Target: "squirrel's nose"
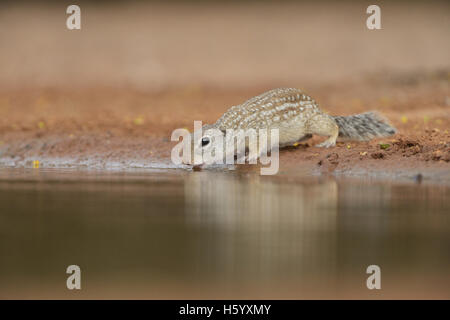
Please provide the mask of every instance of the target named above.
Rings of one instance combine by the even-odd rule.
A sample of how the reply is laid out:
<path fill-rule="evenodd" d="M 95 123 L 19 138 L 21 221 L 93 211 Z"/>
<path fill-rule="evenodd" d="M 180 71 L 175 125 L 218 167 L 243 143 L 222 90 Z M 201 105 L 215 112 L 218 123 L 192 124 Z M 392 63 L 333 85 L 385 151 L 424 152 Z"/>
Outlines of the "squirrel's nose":
<path fill-rule="evenodd" d="M 185 165 L 190 165 L 194 167 L 200 167 L 204 165 L 204 163 L 203 162 L 199 163 L 194 163 L 194 160 L 193 159 L 189 159 L 185 160 L 183 157 L 182 162 Z"/>
<path fill-rule="evenodd" d="M 192 165 L 193 163 L 190 159 L 187 161 L 186 162 L 183 158 L 182 163 L 182 164 L 187 165 Z"/>

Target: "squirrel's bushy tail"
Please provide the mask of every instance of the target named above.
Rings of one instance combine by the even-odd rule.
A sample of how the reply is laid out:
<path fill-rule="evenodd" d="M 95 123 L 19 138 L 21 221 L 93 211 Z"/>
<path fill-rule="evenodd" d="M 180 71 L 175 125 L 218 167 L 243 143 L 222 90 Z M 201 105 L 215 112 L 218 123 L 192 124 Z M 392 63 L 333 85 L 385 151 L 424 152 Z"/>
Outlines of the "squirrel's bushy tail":
<path fill-rule="evenodd" d="M 333 117 L 339 128 L 339 133 L 338 140 L 353 140 L 366 141 L 376 137 L 386 137 L 396 133 L 396 129 L 389 124 L 388 121 L 381 117 L 377 112 L 373 111 L 349 116 L 335 116 Z"/>

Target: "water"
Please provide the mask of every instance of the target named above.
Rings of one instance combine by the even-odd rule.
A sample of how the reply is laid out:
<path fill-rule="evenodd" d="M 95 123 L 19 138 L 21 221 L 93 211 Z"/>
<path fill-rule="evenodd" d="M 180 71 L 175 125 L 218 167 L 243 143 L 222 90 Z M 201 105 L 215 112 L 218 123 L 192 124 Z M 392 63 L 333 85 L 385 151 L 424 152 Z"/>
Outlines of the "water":
<path fill-rule="evenodd" d="M 2 169 L 0 173 L 0 298 L 367 298 L 450 298 L 450 187 L 442 185 L 399 184 L 366 180 L 347 180 L 323 177 L 309 177 L 292 175 L 261 176 L 251 171 L 210 171 L 194 172 L 157 170 L 121 172 Z M 82 272 L 82 290 L 69 292 L 66 287 L 66 267 L 72 264 L 80 265 Z M 381 267 L 382 290 L 368 290 L 366 286 L 366 267 L 374 264 Z"/>

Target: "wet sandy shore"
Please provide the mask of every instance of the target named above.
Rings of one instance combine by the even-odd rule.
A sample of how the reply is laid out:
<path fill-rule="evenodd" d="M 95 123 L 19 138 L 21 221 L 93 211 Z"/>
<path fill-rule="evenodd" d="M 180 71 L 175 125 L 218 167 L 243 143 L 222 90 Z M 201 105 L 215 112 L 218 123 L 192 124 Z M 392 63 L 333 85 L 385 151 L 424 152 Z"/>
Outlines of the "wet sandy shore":
<path fill-rule="evenodd" d="M 177 128 L 193 129 L 193 120 L 201 120 L 206 123 L 215 121 L 227 108 L 267 89 L 263 87 L 243 90 L 217 89 L 202 87 L 184 87 L 156 92 L 140 91 L 129 88 L 115 89 L 103 87 L 68 91 L 60 89 L 28 90 L 11 90 L 1 92 L 0 119 L 0 165 L 10 167 L 31 167 L 39 161 L 39 167 L 110 169 L 122 170 L 140 168 L 178 168 L 170 161 L 170 153 L 175 143 L 170 141 L 171 131 Z M 448 71 L 425 75 L 400 75 L 396 77 L 380 77 L 355 83 L 312 87 L 308 91 L 328 113 L 335 115 L 345 115 L 372 110 L 377 110 L 387 117 L 398 130 L 396 136 L 365 142 L 338 143 L 336 147 L 328 149 L 314 147 L 322 138 L 316 137 L 295 147 L 288 148 L 280 153 L 280 173 L 327 174 L 397 178 L 401 177 L 421 180 L 450 181 L 449 88 Z"/>
<path fill-rule="evenodd" d="M 80 167 L 94 169 L 175 168 L 170 159 L 170 133 L 177 128 L 193 129 L 193 121 L 213 122 L 228 108 L 268 89 L 284 86 L 301 88 L 315 99 L 331 115 L 346 115 L 373 110 L 379 111 L 397 127 L 399 133 L 390 138 L 364 142 L 341 143 L 330 149 L 315 148 L 318 138 L 281 152 L 280 173 L 325 174 L 415 179 L 419 181 L 450 181 L 450 78 L 447 3 L 433 2 L 429 4 L 412 3 L 406 11 L 401 3 L 383 5 L 383 31 L 371 32 L 364 27 L 365 11 L 364 5 L 347 3 L 337 6 L 329 4 L 235 5 L 175 5 L 171 6 L 138 4 L 102 6 L 87 4 L 83 8 L 83 29 L 77 33 L 66 31 L 60 16 L 63 6 L 6 5 L 0 14 L 0 41 L 7 44 L 0 53 L 0 167 L 31 167 L 39 162 L 40 168 Z M 389 147 L 381 150 L 380 142 Z"/>

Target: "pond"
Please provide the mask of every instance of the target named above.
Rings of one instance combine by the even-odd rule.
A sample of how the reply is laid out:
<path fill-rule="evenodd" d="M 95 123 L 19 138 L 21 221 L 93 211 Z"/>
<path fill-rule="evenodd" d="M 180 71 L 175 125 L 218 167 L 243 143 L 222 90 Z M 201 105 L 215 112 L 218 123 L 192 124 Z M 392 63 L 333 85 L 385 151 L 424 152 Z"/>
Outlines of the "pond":
<path fill-rule="evenodd" d="M 445 185 L 388 182 L 375 180 L 296 175 L 261 176 L 256 172 L 243 170 L 190 172 L 179 170 L 112 171 L 29 169 L 0 169 L 0 298 L 154 298 L 165 299 L 266 298 L 450 298 L 450 187 Z M 81 270 L 81 290 L 68 290 L 66 286 L 66 267 L 77 264 Z M 368 290 L 366 268 L 375 264 L 381 269 L 381 290 Z"/>

